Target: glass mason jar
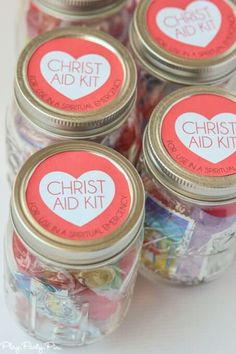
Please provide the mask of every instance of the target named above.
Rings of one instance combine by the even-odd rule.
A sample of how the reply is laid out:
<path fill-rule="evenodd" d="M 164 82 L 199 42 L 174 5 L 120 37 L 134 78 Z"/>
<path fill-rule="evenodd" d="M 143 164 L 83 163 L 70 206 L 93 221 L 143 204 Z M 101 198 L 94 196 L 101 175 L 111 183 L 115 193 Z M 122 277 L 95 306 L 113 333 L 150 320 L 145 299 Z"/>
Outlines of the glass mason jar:
<path fill-rule="evenodd" d="M 14 101 L 8 112 L 6 125 L 7 129 L 7 151 L 9 167 L 9 181 L 13 180 L 20 167 L 27 157 L 38 150 L 51 144 L 70 139 L 84 139 L 92 140 L 113 148 L 135 163 L 140 152 L 142 140 L 138 123 L 136 119 L 135 108 L 137 77 L 135 64 L 131 56 L 125 47 L 109 35 L 87 28 L 71 27 L 66 29 L 58 29 L 44 34 L 34 39 L 26 47 L 19 58 L 15 80 Z"/>
<path fill-rule="evenodd" d="M 16 44 L 18 52 L 26 45 L 28 41 L 39 35 L 56 28 L 62 28 L 74 25 L 91 27 L 105 32 L 116 38 L 123 43 L 126 43 L 128 39 L 128 30 L 131 18 L 136 5 L 135 0 L 89 0 L 73 0 L 23 0 L 20 10 L 19 19 L 17 27 L 17 40 Z"/>
<path fill-rule="evenodd" d="M 143 240 L 144 200 L 144 191 L 142 181 L 132 164 L 121 155 L 113 150 L 96 143 L 75 141 L 58 144 L 45 148 L 29 158 L 20 171 L 16 179 L 12 196 L 10 214 L 10 221 L 5 244 L 5 287 L 8 307 L 22 327 L 31 335 L 41 340 L 67 346 L 77 346 L 91 343 L 114 331 L 121 323 L 127 312 L 132 297 Z"/>
<path fill-rule="evenodd" d="M 139 74 L 138 85 L 138 96 L 137 105 L 139 118 L 144 129 L 154 108 L 165 96 L 178 89 L 191 85 L 201 86 L 202 85 L 217 86 L 230 89 L 236 93 L 236 47 L 235 43 L 236 21 L 235 17 L 236 5 L 230 0 L 195 1 L 191 0 L 178 0 L 173 4 L 173 0 L 143 0 L 139 4 L 134 15 L 130 31 L 130 44 L 136 60 Z"/>
<path fill-rule="evenodd" d="M 141 272 L 150 279 L 157 281 L 161 278 L 174 283 L 194 285 L 214 279 L 230 266 L 235 256 L 236 246 L 236 136 L 236 101 L 235 96 L 228 92 L 219 88 L 210 88 L 206 87 L 192 87 L 179 90 L 162 100 L 153 113 L 145 131 L 143 146 L 143 152 L 138 168 L 141 174 L 146 193 L 145 238 L 142 253 L 142 263 Z"/>

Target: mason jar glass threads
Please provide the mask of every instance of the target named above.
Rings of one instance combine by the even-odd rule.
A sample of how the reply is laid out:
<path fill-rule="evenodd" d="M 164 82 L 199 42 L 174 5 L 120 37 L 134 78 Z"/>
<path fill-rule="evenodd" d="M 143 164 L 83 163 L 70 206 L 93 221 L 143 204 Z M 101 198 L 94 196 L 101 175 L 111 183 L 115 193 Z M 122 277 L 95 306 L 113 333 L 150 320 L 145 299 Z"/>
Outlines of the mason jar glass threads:
<path fill-rule="evenodd" d="M 67 346 L 74 346 L 92 343 L 115 330 L 120 324 L 127 312 L 132 297 L 143 239 L 144 199 L 143 184 L 137 172 L 131 163 L 115 151 L 99 144 L 81 141 L 61 143 L 45 148 L 29 158 L 20 171 L 15 182 L 11 201 L 10 220 L 5 245 L 5 278 L 6 298 L 10 310 L 21 325 L 29 334 L 44 341 Z"/>
<path fill-rule="evenodd" d="M 8 113 L 7 122 L 7 148 L 9 167 L 9 179 L 12 180 L 21 165 L 29 155 L 46 146 L 67 139 L 86 139 L 93 140 L 116 149 L 133 162 L 137 159 L 141 146 L 141 135 L 134 108 L 136 97 L 136 87 L 137 79 L 135 64 L 131 56 L 124 46 L 108 35 L 88 28 L 71 27 L 64 29 L 57 29 L 39 36 L 27 45 L 19 58 L 15 80 L 14 103 Z"/>
<path fill-rule="evenodd" d="M 200 85 L 220 86 L 236 92 L 236 44 L 235 40 L 236 24 L 235 12 L 236 8 L 235 4 L 229 0 L 196 1 L 190 0 L 178 0 L 174 2 L 170 0 L 144 0 L 139 3 L 130 29 L 130 43 L 139 69 L 138 110 L 140 118 L 144 128 L 154 108 L 163 97 L 180 88 L 188 85 Z"/>
<path fill-rule="evenodd" d="M 235 156 L 236 146 L 236 103 L 235 96 L 224 90 L 204 87 L 198 88 L 191 88 L 179 90 L 162 100 L 153 113 L 145 131 L 143 151 L 139 166 L 146 193 L 145 239 L 142 254 L 142 263 L 141 272 L 156 282 L 160 277 L 171 282 L 182 284 L 196 284 L 214 279 L 230 266 L 235 256 L 236 222 L 236 160 Z"/>

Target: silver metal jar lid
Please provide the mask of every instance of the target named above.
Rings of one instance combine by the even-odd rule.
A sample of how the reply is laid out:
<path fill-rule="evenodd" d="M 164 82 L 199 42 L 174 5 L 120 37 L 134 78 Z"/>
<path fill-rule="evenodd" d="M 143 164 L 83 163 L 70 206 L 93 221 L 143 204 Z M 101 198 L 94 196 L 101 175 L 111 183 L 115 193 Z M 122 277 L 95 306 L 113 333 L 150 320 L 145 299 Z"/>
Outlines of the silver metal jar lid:
<path fill-rule="evenodd" d="M 72 20 L 95 19 L 99 17 L 103 18 L 104 17 L 110 16 L 119 11 L 125 5 L 126 1 L 124 0 L 62 0 L 33 0 L 34 4 L 38 6 L 42 10 L 48 14 L 52 16 L 66 20 Z"/>
<path fill-rule="evenodd" d="M 183 198 L 199 203 L 218 205 L 235 202 L 236 198 L 236 115 L 236 99 L 231 93 L 218 88 L 200 87 L 190 87 L 179 90 L 163 99 L 153 112 L 145 132 L 143 143 L 144 162 L 154 181 L 158 181 L 169 190 Z"/>
<path fill-rule="evenodd" d="M 31 41 L 22 52 L 18 61 L 15 79 L 15 99 L 19 110 L 24 117 L 39 127 L 54 135 L 80 139 L 95 137 L 107 134 L 118 128 L 125 122 L 132 111 L 135 103 L 136 97 L 137 75 L 134 61 L 126 48 L 114 38 L 102 32 L 93 29 L 82 27 L 69 27 L 62 29 L 57 29 L 39 36 Z M 84 109 L 66 110 L 58 108 L 57 104 L 52 105 L 50 101 L 58 102 L 55 97 L 58 93 L 57 89 L 50 91 L 49 104 L 48 101 L 48 90 L 52 89 L 47 81 L 42 78 L 39 85 L 35 88 L 35 83 L 30 81 L 28 75 L 29 65 L 33 59 L 45 45 L 54 45 L 52 53 L 61 54 L 61 49 L 54 42 L 62 40 L 63 44 L 68 40 L 75 40 L 71 49 L 77 48 L 79 53 L 84 53 L 87 44 L 91 47 L 86 54 L 91 55 L 97 54 L 93 46 L 107 53 L 104 57 L 108 63 L 107 55 L 112 56 L 116 62 L 109 63 L 114 77 L 108 77 L 106 80 L 110 82 L 109 90 L 96 98 L 92 109 Z M 42 58 L 33 69 L 33 73 L 41 70 Z M 63 55 L 71 56 L 70 49 L 63 51 Z M 117 64 L 122 72 L 122 78 L 117 75 L 118 69 Z M 72 100 L 67 100 L 69 105 L 81 100 Z M 76 64 L 79 59 L 71 57 Z M 100 105 L 95 107 L 96 99 Z M 102 71 L 100 79 L 102 79 L 104 75 Z M 110 96 L 107 101 L 106 94 Z M 42 91 L 46 98 L 42 97 Z M 88 96 L 82 99 L 87 99 Z"/>
<path fill-rule="evenodd" d="M 183 3 L 188 5 L 184 8 L 181 2 L 173 4 L 170 0 L 168 5 L 160 0 L 143 0 L 139 4 L 134 15 L 130 30 L 130 43 L 135 56 L 140 65 L 152 75 L 162 80 L 189 85 L 199 85 L 220 83 L 226 81 L 236 69 L 236 43 L 235 39 L 236 23 L 235 13 L 236 9 L 236 5 L 230 0 L 217 0 L 213 2 L 207 0 L 199 1 L 194 1 L 188 0 Z M 196 32 L 198 37 L 190 36 L 190 30 Z M 210 7 L 204 10 L 209 12 L 203 13 L 203 5 Z M 211 26 L 203 31 L 200 26 Z M 196 19 L 203 18 L 208 16 L 205 22 Z M 200 35 L 201 44 L 198 43 Z M 199 2 L 201 7 L 197 8 Z M 212 30 L 209 35 L 209 28 Z"/>
<path fill-rule="evenodd" d="M 55 262 L 72 266 L 90 265 L 106 261 L 124 252 L 142 233 L 144 214 L 144 191 L 142 182 L 137 172 L 131 163 L 118 153 L 111 149 L 95 143 L 80 141 L 73 141 L 50 146 L 38 152 L 29 158 L 20 170 L 14 185 L 11 202 L 11 218 L 15 232 L 24 244 L 35 254 Z M 92 199 L 88 202 L 88 195 L 94 196 L 96 188 L 99 196 L 96 202 L 97 214 L 93 214 L 95 203 Z M 103 208 L 101 213 L 97 202 L 103 197 Z M 86 208 L 83 207 L 83 198 L 86 198 Z M 96 178 L 100 183 L 101 188 L 96 185 Z M 78 198 L 77 210 L 74 202 Z M 53 198 L 54 207 L 50 204 Z M 80 162 L 77 166 L 76 160 Z"/>

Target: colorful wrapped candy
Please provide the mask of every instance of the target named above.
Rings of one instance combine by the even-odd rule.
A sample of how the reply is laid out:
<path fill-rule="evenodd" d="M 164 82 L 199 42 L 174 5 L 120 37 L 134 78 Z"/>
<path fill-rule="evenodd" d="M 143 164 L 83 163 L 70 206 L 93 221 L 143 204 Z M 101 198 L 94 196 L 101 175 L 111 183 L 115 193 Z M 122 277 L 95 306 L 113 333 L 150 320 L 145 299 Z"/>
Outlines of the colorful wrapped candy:
<path fill-rule="evenodd" d="M 10 183 L 22 164 L 31 154 L 44 147 L 57 142 L 74 139 L 85 139 L 92 140 L 113 148 L 135 163 L 138 157 L 141 146 L 141 132 L 135 112 L 136 89 L 137 77 L 135 63 L 126 48 L 113 38 L 101 32 L 86 28 L 71 27 L 67 29 L 59 29 L 46 33 L 32 41 L 23 51 L 18 61 L 14 93 L 14 103 L 8 113 L 7 122 L 7 151 L 9 166 L 9 177 Z"/>
<path fill-rule="evenodd" d="M 155 106 L 168 94 L 185 86 L 194 85 L 199 86 L 203 85 L 218 86 L 229 89 L 236 92 L 236 54 L 235 43 L 236 21 L 235 15 L 236 7 L 234 2 L 230 0 L 197 1 L 189 0 L 175 0 L 174 5 L 172 0 L 144 0 L 139 3 L 133 19 L 130 31 L 130 44 L 138 66 L 139 75 L 137 109 L 140 121 L 144 129 Z"/>
<path fill-rule="evenodd" d="M 20 19 L 18 25 L 21 29 L 18 33 L 17 47 L 20 49 L 30 40 L 39 35 L 57 28 L 62 28 L 70 26 L 87 26 L 106 32 L 125 44 L 128 38 L 128 30 L 131 17 L 135 8 L 136 3 L 135 0 L 107 0 L 103 1 L 97 0 L 88 1 L 84 0 L 78 0 L 74 1 L 66 0 L 59 1 L 51 0 L 24 0 L 19 18 Z"/>
<path fill-rule="evenodd" d="M 142 263 L 141 272 L 150 279 L 158 281 L 160 277 L 174 283 L 192 285 L 211 280 L 215 278 L 229 267 L 235 257 L 236 247 L 236 161 L 235 157 L 236 137 L 236 103 L 235 96 L 221 89 L 211 89 L 206 87 L 196 88 L 191 88 L 179 90 L 165 98 L 154 111 L 145 131 L 142 156 L 138 167 L 145 187 L 146 195 L 145 237 L 142 253 Z"/>
<path fill-rule="evenodd" d="M 27 332 L 41 340 L 67 346 L 77 346 L 91 343 L 114 331 L 127 313 L 131 299 L 136 278 L 143 239 L 144 201 L 144 189 L 140 178 L 132 164 L 113 150 L 95 143 L 83 142 L 69 142 L 51 146 L 40 151 L 30 158 L 21 169 L 15 183 L 11 206 L 11 220 L 6 238 L 5 282 L 7 302 L 16 319 Z"/>

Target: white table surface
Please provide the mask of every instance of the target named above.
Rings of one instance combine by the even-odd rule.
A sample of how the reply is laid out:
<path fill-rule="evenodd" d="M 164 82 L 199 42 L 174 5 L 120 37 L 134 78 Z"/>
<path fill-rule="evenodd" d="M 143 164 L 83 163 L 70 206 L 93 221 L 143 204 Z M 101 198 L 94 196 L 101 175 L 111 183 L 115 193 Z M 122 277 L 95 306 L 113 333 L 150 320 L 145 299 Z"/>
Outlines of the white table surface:
<path fill-rule="evenodd" d="M 161 283 L 156 286 L 141 278 L 138 279 L 134 299 L 127 317 L 122 325 L 115 333 L 98 343 L 84 348 L 55 350 L 43 348 L 41 343 L 29 337 L 17 326 L 9 314 L 5 306 L 3 288 L 2 263 L 0 269 L 0 353 L 5 354 L 17 353 L 22 354 L 42 352 L 52 354 L 57 352 L 63 354 L 69 353 L 96 354 L 170 354 L 236 354 L 236 264 L 222 277 L 213 283 L 191 288 L 170 287 Z M 14 73 L 14 64 L 16 59 L 14 54 L 16 9 L 19 0 L 1 0 L 0 5 L 0 41 L 1 45 L 0 56 L 0 109 L 1 115 L 0 142 L 0 233 L 3 240 L 8 214 L 9 189 L 6 180 L 4 122 L 6 106 L 9 102 L 12 89 L 12 77 Z M 30 341 L 31 349 L 23 349 L 25 341 Z M 1 261 L 3 258 L 3 242 L 1 242 Z"/>

